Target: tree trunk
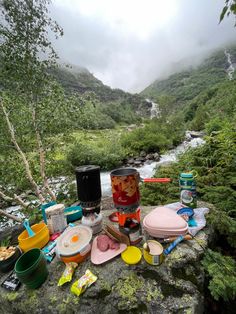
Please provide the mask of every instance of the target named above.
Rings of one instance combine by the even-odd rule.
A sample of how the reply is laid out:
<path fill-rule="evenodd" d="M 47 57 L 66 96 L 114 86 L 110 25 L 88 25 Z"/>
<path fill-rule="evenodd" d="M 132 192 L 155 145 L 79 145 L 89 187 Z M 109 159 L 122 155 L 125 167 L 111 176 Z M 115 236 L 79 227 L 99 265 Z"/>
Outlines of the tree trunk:
<path fill-rule="evenodd" d="M 36 113 L 34 108 L 32 105 L 32 117 L 35 131 L 39 155 L 40 165 L 40 173 L 43 181 L 43 185 L 49 195 L 51 196 L 52 200 L 56 201 L 56 197 L 52 190 L 50 189 L 46 175 L 45 170 L 45 150 L 44 150 L 42 141 L 40 133 L 37 127 L 36 118 Z"/>
<path fill-rule="evenodd" d="M 13 215 L 9 214 L 2 210 L 0 210 L 0 215 L 3 215 L 13 220 L 21 223 L 23 220 L 20 218 Z"/>
<path fill-rule="evenodd" d="M 15 200 L 18 204 L 25 208 L 27 208 L 28 204 L 23 201 L 18 195 L 14 194 L 14 198 L 12 197 L 7 196 L 5 193 L 0 190 L 0 197 L 4 200 L 8 202 L 11 202 Z"/>
<path fill-rule="evenodd" d="M 42 204 L 45 202 L 45 199 L 42 194 L 39 187 L 33 178 L 30 168 L 30 166 L 25 154 L 24 153 L 18 144 L 16 139 L 15 134 L 14 128 L 9 119 L 8 114 L 5 107 L 1 100 L 1 105 L 3 112 L 4 113 L 8 128 L 11 138 L 12 141 L 24 164 L 25 168 L 26 175 L 33 188 L 34 189 L 37 196 Z"/>

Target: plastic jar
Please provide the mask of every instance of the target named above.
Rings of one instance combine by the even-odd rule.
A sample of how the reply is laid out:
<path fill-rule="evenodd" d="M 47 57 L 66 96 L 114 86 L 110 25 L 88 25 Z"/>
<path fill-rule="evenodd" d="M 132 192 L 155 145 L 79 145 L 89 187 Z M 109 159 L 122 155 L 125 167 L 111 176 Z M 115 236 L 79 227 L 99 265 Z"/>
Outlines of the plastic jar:
<path fill-rule="evenodd" d="M 67 221 L 66 217 L 64 213 L 65 208 L 64 204 L 56 204 L 47 208 L 45 212 L 46 212 L 47 223 L 50 234 L 55 234 L 53 233 L 61 232 L 65 229 L 67 225 Z"/>

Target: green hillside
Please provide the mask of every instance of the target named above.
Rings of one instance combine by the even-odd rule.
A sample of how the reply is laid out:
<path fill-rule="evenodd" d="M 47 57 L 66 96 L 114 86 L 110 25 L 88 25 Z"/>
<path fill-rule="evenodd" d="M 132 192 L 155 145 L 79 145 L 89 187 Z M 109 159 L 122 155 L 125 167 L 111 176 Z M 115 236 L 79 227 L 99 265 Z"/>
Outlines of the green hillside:
<path fill-rule="evenodd" d="M 201 130 L 209 127 L 208 123 L 212 124 L 213 130 L 218 128 L 216 124 L 222 125 L 226 121 L 234 121 L 236 112 L 236 88 L 234 80 L 230 81 L 228 80 L 221 83 L 214 85 L 213 87 L 209 88 L 202 92 L 192 100 L 186 104 L 183 110 L 185 122 L 189 123 L 189 128 L 196 130 Z M 214 123 L 216 127 L 213 127 Z"/>
<path fill-rule="evenodd" d="M 177 104 L 182 103 L 191 100 L 200 93 L 210 87 L 218 83 L 223 82 L 228 80 L 227 72 L 226 71 L 229 66 L 224 50 L 220 50 L 215 53 L 204 61 L 201 65 L 196 68 L 191 68 L 188 70 L 178 73 L 173 74 L 168 78 L 164 80 L 158 80 L 154 82 L 144 90 L 141 94 L 152 99 L 158 99 L 164 95 L 172 96 Z M 227 50 L 231 55 L 231 59 L 232 63 L 236 63 L 236 47 L 227 49 Z"/>
<path fill-rule="evenodd" d="M 133 110 L 145 116 L 147 114 L 148 104 L 145 100 L 144 96 L 136 94 L 131 94 L 120 89 L 113 89 L 106 85 L 105 85 L 99 80 L 91 73 L 87 69 L 73 66 L 69 67 L 59 67 L 50 72 L 56 79 L 64 88 L 67 93 L 83 94 L 87 92 L 93 92 L 96 96 L 100 102 L 105 103 L 118 103 L 121 105 L 130 105 Z"/>
<path fill-rule="evenodd" d="M 235 279 L 236 265 L 235 261 L 236 235 L 236 213 L 235 208 L 236 198 L 236 89 L 234 67 L 236 69 L 236 48 L 228 48 L 226 52 L 230 54 L 232 77 L 229 77 L 229 58 L 223 49 L 217 52 L 207 59 L 197 68 L 172 75 L 166 80 L 155 82 L 141 93 L 158 103 L 161 110 L 161 115 L 159 119 L 167 125 L 171 125 L 172 132 L 166 133 L 168 140 L 178 128 L 195 130 L 205 130 L 205 144 L 196 148 L 188 150 L 179 158 L 178 163 L 163 166 L 157 169 L 155 175 L 157 177 L 172 177 L 172 183 L 165 185 L 142 185 L 141 190 L 143 204 L 163 204 L 175 201 L 179 196 L 178 178 L 180 172 L 194 171 L 198 174 L 196 180 L 198 198 L 214 205 L 207 217 L 207 223 L 214 230 L 215 240 L 214 244 L 205 252 L 202 264 L 204 268 L 209 290 L 213 298 L 218 301 L 216 307 L 222 306 L 222 313 L 232 313 L 225 308 L 233 306 L 228 300 L 235 302 L 236 290 Z M 150 138 L 151 133 L 146 136 Z"/>

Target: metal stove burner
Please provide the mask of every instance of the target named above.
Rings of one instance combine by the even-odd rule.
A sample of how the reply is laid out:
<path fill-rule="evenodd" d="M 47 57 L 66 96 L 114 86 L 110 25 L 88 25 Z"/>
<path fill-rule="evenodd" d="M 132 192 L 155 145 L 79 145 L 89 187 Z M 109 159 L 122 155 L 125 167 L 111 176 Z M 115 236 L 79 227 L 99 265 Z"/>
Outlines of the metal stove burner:
<path fill-rule="evenodd" d="M 101 200 L 101 198 L 95 201 L 80 201 L 80 206 L 83 208 L 91 208 L 100 206 Z"/>
<path fill-rule="evenodd" d="M 100 204 L 99 206 L 93 207 L 82 207 L 82 212 L 84 217 L 85 215 L 85 217 L 90 215 L 91 214 L 95 214 L 93 213 L 99 214 L 101 209 Z"/>

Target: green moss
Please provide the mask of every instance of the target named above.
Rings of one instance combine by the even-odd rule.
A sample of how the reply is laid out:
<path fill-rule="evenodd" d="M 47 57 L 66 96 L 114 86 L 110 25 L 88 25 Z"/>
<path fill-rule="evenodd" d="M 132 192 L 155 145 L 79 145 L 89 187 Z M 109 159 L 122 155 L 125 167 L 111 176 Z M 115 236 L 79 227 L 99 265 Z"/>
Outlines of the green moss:
<path fill-rule="evenodd" d="M 188 306 L 193 303 L 192 296 L 187 294 L 184 294 L 181 299 L 181 302 L 179 306 L 179 309 L 184 309 L 184 313 L 187 314 L 192 314 L 194 313 L 194 309 Z"/>
<path fill-rule="evenodd" d="M 56 308 L 59 314 L 62 314 L 67 312 L 67 305 L 64 303 L 60 303 L 62 304 L 59 304 Z"/>
<path fill-rule="evenodd" d="M 171 266 L 174 265 L 176 261 L 178 261 L 182 259 L 183 259 L 184 255 L 185 254 L 181 251 L 176 249 L 177 250 L 173 250 L 170 255 L 169 254 L 167 258 L 166 256 L 165 263 L 167 263 L 169 267 L 173 267 Z"/>
<path fill-rule="evenodd" d="M 148 302 L 149 302 L 153 300 L 159 299 L 163 299 L 164 297 L 160 289 L 160 288 L 153 287 L 149 285 L 148 284 L 146 298 Z"/>
<path fill-rule="evenodd" d="M 169 260 L 178 260 L 182 258 L 183 257 L 183 253 L 180 251 L 176 250 L 174 251 L 173 251 L 169 257 Z"/>
<path fill-rule="evenodd" d="M 5 297 L 7 300 L 11 302 L 16 300 L 18 298 L 19 294 L 18 292 L 12 292 L 7 294 L 6 293 Z"/>
<path fill-rule="evenodd" d="M 203 248 L 207 247 L 207 239 L 201 238 L 195 238 L 196 243 L 202 248 L 203 246 Z"/>
<path fill-rule="evenodd" d="M 57 302 L 58 300 L 56 296 L 51 296 L 50 298 L 50 302 L 53 304 Z"/>
<path fill-rule="evenodd" d="M 131 299 L 135 297 L 135 293 L 141 288 L 143 284 L 139 278 L 134 274 L 132 274 L 125 279 L 124 280 L 120 279 L 116 285 L 116 289 L 121 297 L 127 299 Z"/>
<path fill-rule="evenodd" d="M 30 311 L 34 312 L 37 307 L 38 309 L 39 305 L 39 299 L 37 294 L 36 291 L 29 291 L 24 299 L 17 307 L 17 309 L 19 305 L 19 310 L 25 311 L 26 308 L 28 310 L 26 311 Z"/>
<path fill-rule="evenodd" d="M 137 305 L 138 301 L 136 293 L 137 293 L 139 289 L 140 291 L 144 285 L 143 281 L 142 281 L 136 274 L 132 273 L 125 279 L 119 279 L 116 285 L 115 285 L 113 289 L 118 293 L 121 298 L 121 300 L 118 305 L 119 310 L 120 309 L 127 308 L 131 308 Z"/>
<path fill-rule="evenodd" d="M 181 299 L 182 303 L 183 302 L 186 306 L 187 304 L 192 302 L 192 296 L 187 294 L 184 294 Z"/>
<path fill-rule="evenodd" d="M 194 313 L 193 309 L 189 308 L 185 310 L 184 309 L 184 314 L 193 314 Z"/>
<path fill-rule="evenodd" d="M 58 312 L 58 313 L 62 314 L 64 313 L 68 313 L 69 308 L 71 309 L 73 305 L 78 305 L 79 303 L 79 297 L 71 295 L 69 295 L 61 301 L 60 304 L 58 304 L 56 308 Z"/>
<path fill-rule="evenodd" d="M 103 290 L 108 291 L 108 292 L 112 290 L 111 285 L 106 281 L 102 279 L 99 281 L 99 283 L 101 290 Z"/>
<path fill-rule="evenodd" d="M 79 304 L 79 300 L 78 296 L 71 296 L 70 299 L 71 304 L 75 304 L 75 305 Z"/>

